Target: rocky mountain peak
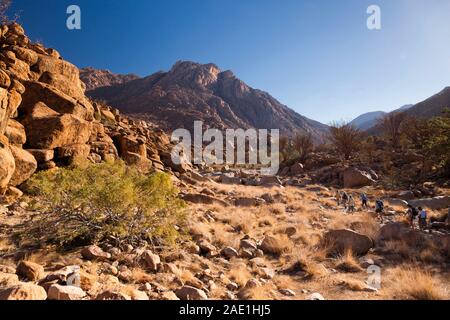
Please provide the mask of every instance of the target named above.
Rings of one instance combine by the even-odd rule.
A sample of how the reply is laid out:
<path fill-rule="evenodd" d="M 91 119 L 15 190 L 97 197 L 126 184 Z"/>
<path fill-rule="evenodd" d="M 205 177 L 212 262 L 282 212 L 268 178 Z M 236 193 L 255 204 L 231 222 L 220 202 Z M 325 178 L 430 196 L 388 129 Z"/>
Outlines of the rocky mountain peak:
<path fill-rule="evenodd" d="M 317 138 L 321 137 L 326 130 L 327 126 L 301 116 L 278 101 L 267 93 L 260 90 L 254 89 L 238 78 L 230 70 L 222 71 L 216 64 L 202 64 L 189 61 L 179 61 L 167 72 L 160 72 L 145 78 L 113 87 L 99 88 L 88 93 L 92 98 L 105 100 L 112 105 L 124 111 L 159 124 L 165 129 L 169 131 L 179 128 L 186 128 L 191 129 L 195 120 L 203 121 L 208 126 L 218 128 L 237 128 L 280 129 L 282 134 L 292 135 L 297 132 L 306 132 L 311 133 Z"/>

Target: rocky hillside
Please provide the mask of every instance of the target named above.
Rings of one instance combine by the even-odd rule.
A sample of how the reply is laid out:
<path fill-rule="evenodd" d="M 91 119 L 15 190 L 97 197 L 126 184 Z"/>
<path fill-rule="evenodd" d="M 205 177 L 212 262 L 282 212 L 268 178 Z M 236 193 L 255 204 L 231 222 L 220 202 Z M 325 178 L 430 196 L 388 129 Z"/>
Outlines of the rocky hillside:
<path fill-rule="evenodd" d="M 441 115 L 445 108 L 450 108 L 450 87 L 447 87 L 438 93 L 423 101 L 409 107 L 408 105 L 392 112 L 405 112 L 408 116 L 417 118 L 428 119 Z M 368 133 L 372 135 L 379 135 L 381 131 L 381 127 L 375 123 L 372 127 L 367 130 Z"/>
<path fill-rule="evenodd" d="M 11 24 L 0 29 L 0 151 L 0 195 L 9 202 L 22 193 L 16 188 L 29 178 L 36 170 L 47 169 L 88 160 L 92 162 L 99 162 L 120 157 L 130 164 L 136 164 L 144 170 L 168 170 L 162 162 L 171 160 L 168 154 L 170 142 L 167 136 L 160 130 L 143 121 L 134 121 L 120 115 L 118 110 L 92 102 L 84 95 L 85 85 L 80 81 L 78 68 L 63 59 L 56 50 L 46 48 L 41 45 L 30 42 L 19 24 Z"/>
<path fill-rule="evenodd" d="M 416 104 L 407 110 L 406 113 L 409 115 L 422 118 L 429 118 L 440 115 L 445 108 L 450 108 L 450 87 L 447 87 L 435 95 L 421 102 Z"/>
<path fill-rule="evenodd" d="M 122 74 L 115 74 L 108 70 L 99 70 L 87 67 L 80 70 L 80 79 L 84 82 L 86 86 L 86 90 L 93 90 L 100 87 L 111 86 L 125 83 L 140 78 L 136 75 L 132 74 L 120 75 Z"/>
<path fill-rule="evenodd" d="M 240 80 L 230 71 L 222 71 L 214 64 L 200 64 L 192 62 L 180 61 L 175 64 L 169 72 L 160 72 L 147 77 L 123 84 L 100 88 L 88 92 L 89 97 L 105 100 L 112 105 L 127 113 L 138 114 L 141 118 L 148 119 L 157 123 L 167 130 L 172 130 L 181 127 L 191 129 L 195 120 L 202 120 L 210 127 L 222 129 L 227 128 L 279 128 L 285 134 L 291 134 L 295 132 L 311 132 L 315 138 L 321 137 L 327 127 L 320 123 L 303 117 L 279 102 L 267 93 L 250 87 Z"/>

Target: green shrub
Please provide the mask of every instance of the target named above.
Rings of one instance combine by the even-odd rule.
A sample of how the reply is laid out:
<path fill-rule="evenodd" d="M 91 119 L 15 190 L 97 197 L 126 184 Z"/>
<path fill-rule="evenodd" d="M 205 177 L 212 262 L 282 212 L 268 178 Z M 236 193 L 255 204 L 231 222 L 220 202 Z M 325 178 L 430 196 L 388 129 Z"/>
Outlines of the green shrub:
<path fill-rule="evenodd" d="M 63 168 L 53 171 L 40 172 L 32 177 L 27 183 L 26 191 L 36 199 L 42 213 L 38 215 L 38 219 L 32 223 L 26 234 L 37 239 L 62 245 L 72 245 L 76 242 L 91 243 L 113 239 L 119 242 L 137 243 L 142 239 L 154 241 L 174 242 L 179 235 L 174 226 L 183 224 L 185 217 L 184 202 L 178 198 L 178 191 L 173 185 L 168 174 L 156 173 L 149 175 L 142 174 L 136 168 L 127 167 L 122 161 L 112 163 L 90 164 L 80 168 Z"/>

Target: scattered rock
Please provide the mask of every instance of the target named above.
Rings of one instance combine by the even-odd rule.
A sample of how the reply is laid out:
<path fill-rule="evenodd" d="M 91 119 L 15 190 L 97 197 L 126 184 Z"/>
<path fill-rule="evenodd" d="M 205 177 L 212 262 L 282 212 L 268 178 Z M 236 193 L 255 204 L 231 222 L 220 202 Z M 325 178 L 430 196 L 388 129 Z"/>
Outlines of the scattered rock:
<path fill-rule="evenodd" d="M 314 293 L 310 295 L 308 299 L 309 300 L 325 300 L 325 298 L 319 293 Z"/>
<path fill-rule="evenodd" d="M 279 289 L 279 292 L 283 295 L 287 296 L 292 297 L 296 296 L 296 294 L 293 290 L 287 289 Z"/>
<path fill-rule="evenodd" d="M 184 300 L 207 300 L 208 298 L 205 292 L 199 289 L 195 288 L 191 286 L 183 286 L 183 287 L 175 291 L 175 293 L 179 299 Z"/>
<path fill-rule="evenodd" d="M 149 250 L 146 250 L 142 255 L 142 260 L 146 269 L 150 271 L 155 272 L 157 271 L 159 266 L 161 263 L 160 257 Z"/>
<path fill-rule="evenodd" d="M 34 284 L 28 283 L 22 283 L 0 291 L 0 300 L 47 300 L 47 294 L 43 287 Z"/>
<path fill-rule="evenodd" d="M 235 249 L 231 247 L 226 247 L 222 249 L 220 253 L 225 257 L 228 259 L 239 256 L 238 251 Z"/>
<path fill-rule="evenodd" d="M 359 187 L 368 186 L 375 182 L 370 174 L 364 171 L 360 170 L 356 168 L 347 168 L 343 173 L 343 180 L 344 188 L 354 188 Z"/>
<path fill-rule="evenodd" d="M 86 247 L 81 251 L 81 255 L 82 255 L 84 259 L 91 260 L 107 260 L 111 258 L 111 254 L 103 251 L 101 248 L 95 245 L 91 245 L 93 246 Z"/>
<path fill-rule="evenodd" d="M 18 265 L 16 271 L 17 275 L 26 279 L 30 281 L 36 281 L 44 277 L 44 268 L 40 265 L 39 264 L 28 261 L 21 261 Z"/>
<path fill-rule="evenodd" d="M 328 249 L 330 254 L 344 254 L 345 252 L 350 250 L 353 254 L 358 255 L 363 255 L 367 253 L 374 245 L 372 239 L 367 236 L 363 235 L 351 230 L 344 229 L 340 230 L 331 230 L 327 232 L 324 236 L 323 241 L 323 245 Z"/>
<path fill-rule="evenodd" d="M 55 284 L 51 285 L 48 291 L 48 299 L 51 300 L 82 300 L 86 295 L 86 294 L 80 287 L 72 286 L 63 286 L 58 284 Z"/>

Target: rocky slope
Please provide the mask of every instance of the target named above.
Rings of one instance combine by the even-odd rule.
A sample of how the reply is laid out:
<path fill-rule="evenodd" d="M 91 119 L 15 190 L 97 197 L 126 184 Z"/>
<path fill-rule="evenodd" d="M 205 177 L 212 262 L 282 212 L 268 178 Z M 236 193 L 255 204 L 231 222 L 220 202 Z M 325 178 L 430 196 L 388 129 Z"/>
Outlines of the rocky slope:
<path fill-rule="evenodd" d="M 416 104 L 407 110 L 405 112 L 409 115 L 422 118 L 430 118 L 435 116 L 439 116 L 445 108 L 450 108 L 450 87 L 447 87 L 435 95 L 421 102 Z"/>
<path fill-rule="evenodd" d="M 280 129 L 282 133 L 290 135 L 296 132 L 309 132 L 318 139 L 325 132 L 327 127 L 320 123 L 303 117 L 279 102 L 267 93 L 250 87 L 240 80 L 230 71 L 222 71 L 214 64 L 201 64 L 185 61 L 178 61 L 169 72 L 160 72 L 147 77 L 119 85 L 100 88 L 88 92 L 89 96 L 96 99 L 101 99 L 127 113 L 138 114 L 140 118 L 148 119 L 157 123 L 167 130 L 172 130 L 178 128 L 192 128 L 194 120 L 202 120 L 207 126 L 220 129 L 229 128 L 255 128 Z"/>
<path fill-rule="evenodd" d="M 22 193 L 17 188 L 37 170 L 49 169 L 86 160 L 97 162 L 122 157 L 128 164 L 136 164 L 144 170 L 167 170 L 163 162 L 169 163 L 170 159 L 167 155 L 170 147 L 170 141 L 162 131 L 143 121 L 134 121 L 120 115 L 118 110 L 97 103 L 93 103 L 84 95 L 85 85 L 80 81 L 78 68 L 61 58 L 58 52 L 30 42 L 21 26 L 17 24 L 1 26 L 0 35 L 0 197 L 9 202 Z M 165 155 L 161 161 L 161 154 Z"/>
<path fill-rule="evenodd" d="M 108 70 L 98 70 L 88 67 L 80 69 L 80 79 L 84 82 L 86 86 L 86 90 L 93 90 L 100 87 L 111 86 L 125 83 L 140 78 L 136 75 L 132 74 L 120 75 L 122 74 L 115 74 Z"/>

